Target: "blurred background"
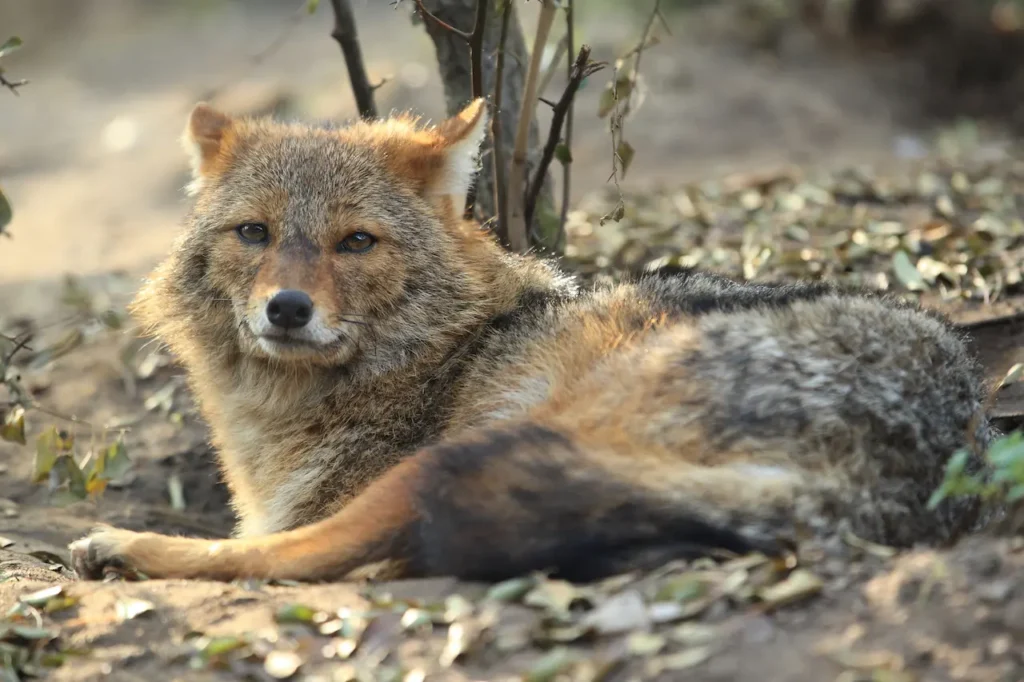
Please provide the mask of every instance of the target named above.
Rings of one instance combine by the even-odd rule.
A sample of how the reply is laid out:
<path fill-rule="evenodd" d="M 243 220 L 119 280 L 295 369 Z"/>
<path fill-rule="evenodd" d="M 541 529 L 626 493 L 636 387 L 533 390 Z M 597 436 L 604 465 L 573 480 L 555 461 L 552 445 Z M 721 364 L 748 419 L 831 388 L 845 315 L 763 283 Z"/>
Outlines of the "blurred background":
<path fill-rule="evenodd" d="M 85 276 L 124 271 L 132 282 L 165 252 L 184 211 L 185 159 L 177 142 L 191 104 L 203 98 L 232 111 L 344 120 L 356 114 L 343 59 L 330 34 L 333 19 L 328 2 L 310 15 L 301 0 L 1 0 L 0 25 L 5 35 L 20 35 L 26 46 L 3 60 L 9 77 L 30 79 L 18 97 L 0 91 L 0 181 L 15 208 L 15 219 L 0 250 L 0 294 L 9 315 L 37 305 L 24 286 L 55 281 L 67 272 Z M 826 0 L 667 0 L 661 4 L 671 33 L 645 55 L 642 69 L 648 93 L 641 109 L 626 122 L 636 155 L 623 187 L 679 184 L 740 170 L 751 172 L 783 165 L 878 164 L 926 153 L 938 136 L 970 126 L 970 134 L 998 145 L 1006 144 L 1020 119 L 1021 47 L 1017 5 L 988 0 L 841 2 Z M 435 119 L 445 108 L 433 47 L 422 26 L 410 22 L 413 0 L 353 0 L 370 80 L 391 79 L 376 93 L 380 110 L 413 109 Z M 652 1 L 577 0 L 578 41 L 590 43 L 596 59 L 613 59 L 636 43 Z M 583 89 L 577 110 L 573 196 L 577 201 L 605 186 L 611 169 L 607 121 L 597 118 L 597 98 L 611 71 L 604 71 Z M 519 3 L 524 32 L 530 38 L 537 2 Z M 564 82 L 560 72 L 545 94 L 556 99 Z M 2 295 L 16 284 L 20 295 Z"/>

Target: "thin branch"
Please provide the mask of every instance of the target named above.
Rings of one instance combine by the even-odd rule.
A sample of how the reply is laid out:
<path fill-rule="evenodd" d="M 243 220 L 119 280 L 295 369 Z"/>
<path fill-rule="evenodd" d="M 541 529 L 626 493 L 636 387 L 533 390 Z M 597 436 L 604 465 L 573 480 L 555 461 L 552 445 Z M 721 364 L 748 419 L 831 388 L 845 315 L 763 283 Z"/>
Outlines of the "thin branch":
<path fill-rule="evenodd" d="M 484 97 L 483 76 L 483 57 L 487 10 L 490 0 L 477 0 L 473 32 L 470 35 L 469 43 L 471 54 L 471 89 L 473 98 Z"/>
<path fill-rule="evenodd" d="M 602 225 L 607 219 L 620 220 L 624 211 L 624 206 L 620 184 L 619 169 L 622 161 L 619 151 L 624 141 L 624 119 L 629 110 L 629 99 L 636 90 L 641 58 L 645 50 L 657 41 L 651 41 L 651 32 L 656 19 L 664 20 L 660 7 L 660 0 L 654 0 L 653 6 L 638 44 L 619 59 L 613 67 L 612 87 L 613 109 L 609 122 L 612 154 L 612 172 L 608 179 L 614 183 L 619 198 L 616 206 L 601 218 Z M 634 60 L 629 79 L 631 86 L 627 99 L 625 111 L 621 110 L 618 89 L 619 69 L 624 60 L 632 56 Z"/>
<path fill-rule="evenodd" d="M 492 154 L 494 195 L 496 207 L 497 221 L 496 233 L 501 243 L 507 247 L 509 243 L 508 207 L 504 152 L 501 142 L 501 120 L 502 90 L 506 52 L 505 48 L 507 40 L 512 8 L 512 0 L 505 0 L 503 10 L 496 60 L 494 94 L 494 107 L 491 130 L 492 134 Z"/>
<path fill-rule="evenodd" d="M 487 7 L 491 0 L 477 0 L 473 30 L 470 34 L 469 39 L 471 70 L 471 97 L 476 99 L 484 96 L 483 77 L 483 64 L 484 42 L 486 26 Z M 476 183 L 472 184 L 467 193 L 464 214 L 466 218 L 472 218 L 476 199 Z"/>
<path fill-rule="evenodd" d="M 562 127 L 571 104 L 583 80 L 588 76 L 604 68 L 605 63 L 589 61 L 591 50 L 589 46 L 583 44 L 577 56 L 567 85 L 561 97 L 554 107 L 549 135 L 533 180 L 527 192 L 524 212 L 526 225 L 532 224 L 537 200 L 546 174 L 560 140 Z"/>
<path fill-rule="evenodd" d="M 512 250 L 525 253 L 529 245 L 529 229 L 526 221 L 524 204 L 527 185 L 527 153 L 530 129 L 537 101 L 537 89 L 540 64 L 557 8 L 555 0 L 541 0 L 541 6 L 518 119 L 518 124 L 509 176 L 509 245 Z"/>
<path fill-rule="evenodd" d="M 359 41 L 354 14 L 349 0 L 330 0 L 335 19 L 335 23 L 331 35 L 338 42 L 345 60 L 351 85 L 360 115 L 363 119 L 375 119 L 379 116 L 374 99 L 374 90 L 382 84 L 375 87 L 371 85 L 367 74 Z"/>
<path fill-rule="evenodd" d="M 472 37 L 471 33 L 457 29 L 446 22 L 442 20 L 426 9 L 422 0 L 414 0 L 414 1 L 424 20 L 429 20 L 442 29 L 451 33 L 463 39 L 468 43 L 471 41 Z"/>
<path fill-rule="evenodd" d="M 27 84 L 31 81 L 24 79 L 13 81 L 9 80 L 0 72 L 0 86 L 8 89 L 16 96 L 21 96 L 17 89 Z"/>
<path fill-rule="evenodd" d="M 562 203 L 559 224 L 559 232 L 554 246 L 559 253 L 563 249 L 562 242 L 565 237 L 565 231 L 570 203 L 571 189 L 571 170 L 572 160 L 571 156 L 575 98 L 569 104 L 566 118 L 564 139 L 566 147 L 570 150 L 570 154 L 563 164 Z M 575 51 L 574 23 L 575 19 L 574 15 L 573 0 L 567 0 L 566 17 L 567 79 L 571 79 L 574 67 L 571 56 Z"/>

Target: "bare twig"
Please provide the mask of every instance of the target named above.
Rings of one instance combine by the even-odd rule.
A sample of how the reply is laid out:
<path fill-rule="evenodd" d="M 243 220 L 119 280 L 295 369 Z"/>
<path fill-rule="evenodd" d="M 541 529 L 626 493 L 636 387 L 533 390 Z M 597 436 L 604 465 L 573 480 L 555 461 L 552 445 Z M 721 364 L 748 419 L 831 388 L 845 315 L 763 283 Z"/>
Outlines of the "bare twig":
<path fill-rule="evenodd" d="M 664 24 L 664 18 L 660 9 L 660 0 L 654 0 L 653 6 L 638 44 L 619 59 L 614 66 L 612 84 L 613 109 L 610 119 L 610 132 L 612 152 L 612 171 L 609 178 L 614 184 L 619 197 L 616 207 L 601 219 L 602 224 L 607 219 L 617 220 L 621 218 L 624 210 L 621 188 L 619 184 L 622 159 L 619 151 L 628 148 L 628 143 L 624 148 L 624 119 L 628 109 L 628 100 L 626 111 L 621 110 L 618 90 L 619 70 L 625 59 L 634 57 L 633 65 L 630 71 L 629 82 L 631 86 L 627 99 L 636 91 L 641 59 L 644 52 L 650 45 L 651 34 L 655 21 L 660 18 Z"/>
<path fill-rule="evenodd" d="M 379 117 L 374 99 L 374 92 L 383 82 L 375 87 L 371 85 L 367 74 L 359 41 L 355 19 L 349 0 L 330 0 L 335 19 L 331 35 L 338 42 L 345 60 L 351 85 L 360 115 L 363 119 L 374 119 Z"/>
<path fill-rule="evenodd" d="M 470 34 L 469 39 L 471 70 L 471 92 L 474 99 L 484 96 L 483 77 L 483 57 L 487 10 L 488 4 L 493 0 L 477 0 L 473 30 Z M 465 217 L 472 218 L 475 204 L 477 183 L 472 183 L 467 192 L 464 213 Z"/>
<path fill-rule="evenodd" d="M 8 89 L 16 96 L 21 96 L 17 89 L 28 84 L 30 81 L 26 79 L 16 80 L 18 81 L 12 81 L 8 79 L 0 72 L 0 86 Z"/>
<path fill-rule="evenodd" d="M 589 61 L 591 50 L 588 45 L 582 45 L 575 61 L 568 83 L 561 97 L 554 107 L 549 135 L 533 180 L 527 191 L 524 210 L 526 225 L 532 224 L 537 200 L 548 168 L 553 158 L 557 146 L 561 138 L 561 130 L 570 106 L 582 82 L 586 77 L 603 68 L 605 63 Z"/>
<path fill-rule="evenodd" d="M 564 240 L 571 193 L 571 170 L 572 160 L 571 155 L 574 113 L 575 97 L 569 103 L 565 125 L 564 142 L 570 153 L 563 164 L 562 201 L 559 224 L 559 233 L 555 242 L 555 249 L 561 252 L 563 238 Z M 574 13 L 573 0 L 567 0 L 566 15 L 567 78 L 571 79 L 574 67 L 572 56 L 575 50 L 574 25 L 575 20 Z"/>
<path fill-rule="evenodd" d="M 513 251 L 525 252 L 529 245 L 528 223 L 525 218 L 526 169 L 529 132 L 537 102 L 537 92 L 540 64 L 557 8 L 554 0 L 541 0 L 541 6 L 521 103 L 516 136 L 510 168 L 508 189 L 509 203 L 509 246 Z"/>
<path fill-rule="evenodd" d="M 468 43 L 469 43 L 472 37 L 471 33 L 457 29 L 446 22 L 442 20 L 426 9 L 422 0 L 414 0 L 419 11 L 424 20 L 428 20 L 432 22 L 436 25 L 452 34 L 460 37 Z"/>
<path fill-rule="evenodd" d="M 473 31 L 470 33 L 469 43 L 471 54 L 471 77 L 473 98 L 484 97 L 483 78 L 483 47 L 486 25 L 486 18 L 487 10 L 490 0 L 477 0 Z"/>
<path fill-rule="evenodd" d="M 496 234 L 502 244 L 508 247 L 509 239 L 508 210 L 504 152 L 501 142 L 501 120 L 502 90 L 506 52 L 505 48 L 507 40 L 513 0 L 505 0 L 503 8 L 502 20 L 496 59 L 492 123 L 491 129 L 492 137 L 493 187 L 497 222 Z"/>

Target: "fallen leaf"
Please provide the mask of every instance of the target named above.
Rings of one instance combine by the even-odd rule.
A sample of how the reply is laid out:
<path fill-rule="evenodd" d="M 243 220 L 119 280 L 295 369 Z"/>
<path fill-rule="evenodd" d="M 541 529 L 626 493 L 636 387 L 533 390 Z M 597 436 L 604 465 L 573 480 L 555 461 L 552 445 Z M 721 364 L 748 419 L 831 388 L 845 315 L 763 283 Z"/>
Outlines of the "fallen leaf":
<path fill-rule="evenodd" d="M 906 252 L 901 250 L 893 254 L 892 264 L 895 275 L 906 288 L 911 291 L 921 291 L 927 289 L 927 285 L 921 273 L 911 261 Z"/>
<path fill-rule="evenodd" d="M 299 655 L 293 652 L 276 650 L 269 653 L 264 660 L 264 668 L 268 675 L 275 679 L 287 679 L 296 674 L 302 664 L 302 660 Z"/>
<path fill-rule="evenodd" d="M 574 662 L 574 656 L 567 647 L 555 647 L 535 662 L 524 677 L 524 682 L 549 682 L 554 679 Z"/>
<path fill-rule="evenodd" d="M 117 602 L 116 607 L 116 611 L 118 619 L 123 622 L 137 617 L 154 609 L 154 605 L 148 601 L 140 599 L 125 599 Z"/>
<path fill-rule="evenodd" d="M 646 605 L 640 593 L 635 590 L 630 590 L 613 596 L 585 616 L 582 620 L 582 624 L 601 634 L 611 634 L 649 628 L 651 624 Z"/>
<path fill-rule="evenodd" d="M 30 606 L 37 607 L 42 607 L 52 598 L 59 596 L 63 593 L 64 586 L 60 585 L 56 585 L 51 587 L 46 588 L 21 596 L 19 601 Z"/>
<path fill-rule="evenodd" d="M 775 609 L 810 597 L 819 593 L 823 586 L 822 580 L 816 575 L 805 569 L 796 569 L 786 579 L 774 585 L 760 589 L 757 595 L 769 609 Z"/>
<path fill-rule="evenodd" d="M 25 437 L 25 422 L 24 418 L 25 412 L 22 406 L 16 405 L 5 415 L 3 424 L 0 427 L 0 438 L 6 441 L 25 445 L 27 441 Z"/>
<path fill-rule="evenodd" d="M 689 669 L 697 666 L 710 658 L 712 652 L 709 646 L 697 646 L 675 653 L 654 658 L 647 663 L 646 672 L 652 676 L 657 676 L 667 671 L 679 671 Z"/>

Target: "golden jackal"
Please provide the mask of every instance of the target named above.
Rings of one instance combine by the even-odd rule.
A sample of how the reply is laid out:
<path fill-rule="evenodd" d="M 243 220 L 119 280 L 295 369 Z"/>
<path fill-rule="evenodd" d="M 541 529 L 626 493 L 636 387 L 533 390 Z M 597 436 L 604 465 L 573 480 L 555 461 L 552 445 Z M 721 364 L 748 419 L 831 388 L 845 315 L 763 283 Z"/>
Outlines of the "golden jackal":
<path fill-rule="evenodd" d="M 933 512 L 925 507 L 950 455 L 967 444 L 984 448 L 993 435 L 983 412 L 984 387 L 979 366 L 945 319 L 887 296 L 847 291 L 825 283 L 751 284 L 686 269 L 645 273 L 618 284 L 583 288 L 544 259 L 507 253 L 479 226 L 460 217 L 487 125 L 486 104 L 480 99 L 436 127 L 401 117 L 335 129 L 231 117 L 201 104 L 190 115 L 184 140 L 192 158 L 194 209 L 169 258 L 157 268 L 133 304 L 136 314 L 180 358 L 211 431 L 239 520 L 235 539 L 211 541 L 102 528 L 71 546 L 76 568 L 83 577 L 130 566 L 151 577 L 333 579 L 373 563 L 387 576 L 449 575 L 490 581 L 538 569 L 579 581 L 675 558 L 725 551 L 776 551 L 792 528 L 847 528 L 868 539 L 900 546 L 947 539 L 972 526 L 979 512 L 975 502 L 945 503 Z"/>

